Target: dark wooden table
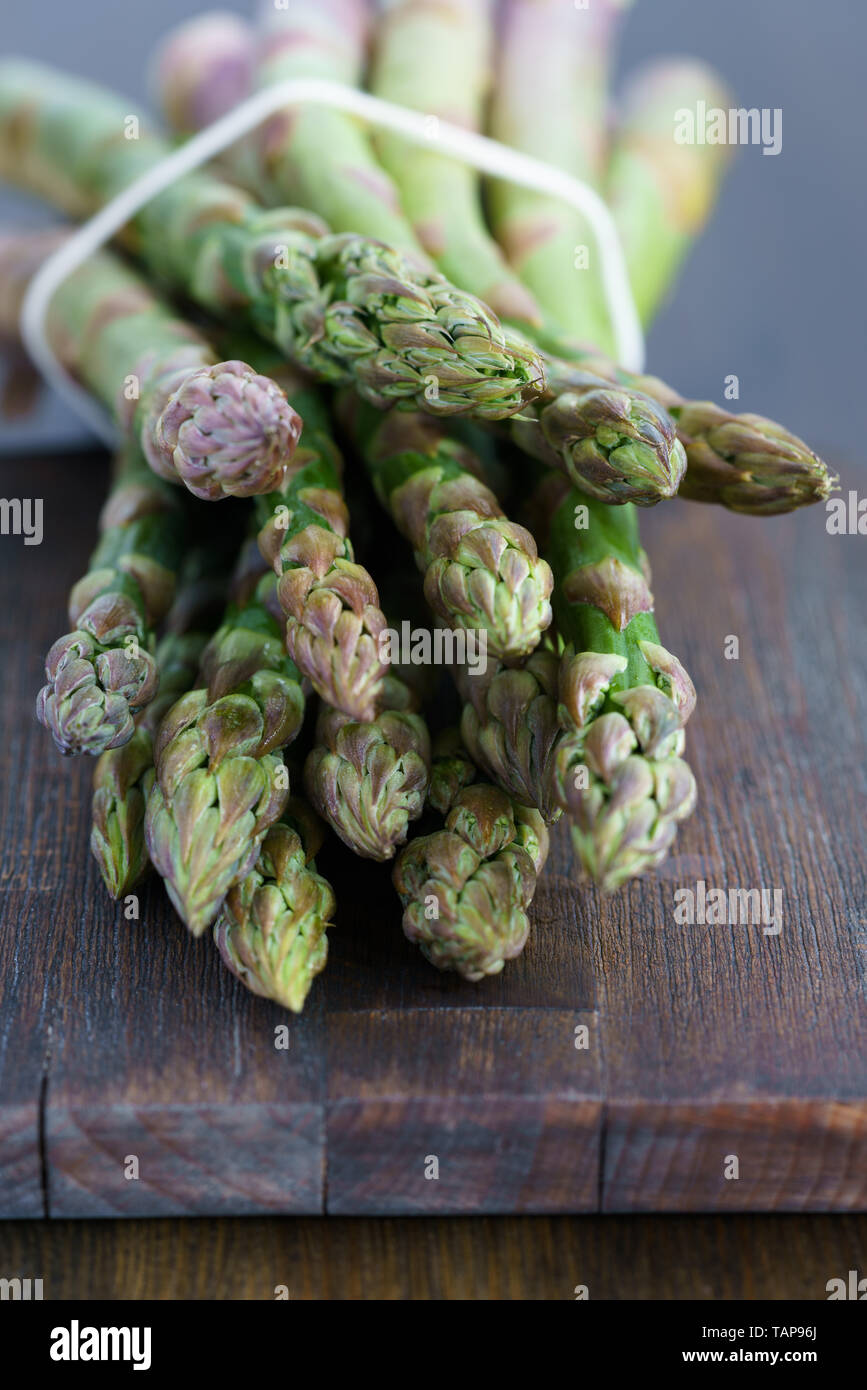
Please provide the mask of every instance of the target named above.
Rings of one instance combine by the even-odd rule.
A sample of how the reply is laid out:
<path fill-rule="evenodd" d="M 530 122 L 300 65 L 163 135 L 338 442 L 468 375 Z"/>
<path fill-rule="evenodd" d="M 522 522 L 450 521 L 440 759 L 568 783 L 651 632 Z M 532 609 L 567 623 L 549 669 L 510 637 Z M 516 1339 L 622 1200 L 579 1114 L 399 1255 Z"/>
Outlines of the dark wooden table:
<path fill-rule="evenodd" d="M 573 1300 L 577 1285 L 585 1286 L 590 1300 L 826 1300 L 828 1281 L 854 1270 L 867 1277 L 867 1216 L 733 1216 L 601 1217 L 239 1218 L 24 1222 L 0 1223 L 0 1275 L 42 1278 L 45 1299 L 273 1300 L 276 1286 L 285 1284 L 292 1299 L 359 1300 Z"/>
<path fill-rule="evenodd" d="M 63 627 L 64 593 L 85 564 L 106 472 L 100 459 L 5 462 L 3 495 L 45 498 L 45 539 L 37 548 L 2 536 L 2 1005 L 0 1009 L 0 1212 L 19 1217 L 331 1214 L 333 1230 L 321 1240 L 388 1254 L 391 1290 L 415 1284 L 403 1223 L 369 1227 L 334 1219 L 359 1214 L 867 1211 L 867 910 L 863 845 L 865 758 L 864 538 L 829 536 L 822 508 L 762 523 L 680 503 L 658 508 L 644 522 L 663 641 L 685 661 L 700 691 L 687 748 L 700 788 L 700 805 L 661 871 L 606 901 L 575 882 L 563 833 L 540 885 L 527 952 L 500 977 L 475 987 L 432 971 L 401 935 L 387 871 L 331 849 L 323 860 L 341 902 L 329 963 L 284 1051 L 273 1045 L 285 1015 L 236 986 L 209 943 L 183 933 L 155 883 L 142 891 L 140 921 L 131 924 L 105 895 L 87 850 L 90 770 L 82 760 L 61 761 L 31 714 L 45 648 Z M 536 1268 L 553 1259 L 566 1286 L 585 1242 L 598 1242 L 597 1279 L 604 1279 L 607 1222 L 410 1224 L 425 1249 L 460 1250 L 472 1231 L 515 1255 L 532 1239 Z M 776 937 L 755 926 L 678 925 L 673 893 L 702 879 L 710 886 L 781 890 L 784 924 Z M 243 1242 L 250 1229 L 274 1252 L 310 1240 L 317 1224 L 211 1225 L 205 1241 Z M 105 1288 L 128 1245 L 124 1225 L 76 1235 L 77 1250 L 99 1240 Z M 832 1240 L 819 1220 L 800 1229 L 838 1264 L 864 1233 L 854 1221 Z M 47 1251 L 54 1234 L 18 1227 L 17 1248 Z M 639 1241 L 658 1224 L 616 1222 L 611 1241 Z M 168 1248 L 170 1226 L 138 1226 L 145 1249 Z M 709 1247 L 751 1228 L 706 1222 Z M 688 1224 L 670 1227 L 667 1242 L 690 1241 Z M 439 1158 L 439 1179 L 424 1179 L 427 1156 Z M 190 1287 L 222 1277 L 202 1265 Z M 305 1275 L 309 1293 L 324 1289 L 322 1272 Z M 574 1048 L 578 1026 L 588 1026 L 590 1047 Z M 139 1179 L 124 1176 L 128 1155 L 138 1159 Z M 739 640 L 738 660 L 725 657 L 732 635 Z M 491 1266 L 486 1288 L 504 1290 Z"/>

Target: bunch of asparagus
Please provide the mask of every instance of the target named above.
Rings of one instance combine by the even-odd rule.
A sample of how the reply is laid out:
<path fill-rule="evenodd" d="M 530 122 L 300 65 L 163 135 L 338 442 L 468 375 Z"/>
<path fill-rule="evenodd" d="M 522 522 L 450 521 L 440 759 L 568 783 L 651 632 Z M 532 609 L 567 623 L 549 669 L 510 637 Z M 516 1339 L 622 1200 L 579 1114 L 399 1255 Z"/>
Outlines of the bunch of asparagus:
<path fill-rule="evenodd" d="M 72 273 L 53 297 L 45 331 L 58 359 L 113 415 L 120 443 L 96 551 L 69 598 L 69 629 L 50 648 L 36 712 L 62 753 L 95 755 L 92 848 L 109 893 L 125 898 L 153 868 L 191 933 L 213 932 L 224 963 L 252 990 L 298 1012 L 324 963 L 336 896 L 312 860 L 329 828 L 357 855 L 392 863 L 406 934 L 435 966 L 478 981 L 521 952 L 529 931 L 528 911 L 556 821 L 570 828 L 577 876 L 609 892 L 661 862 L 697 799 L 683 734 L 696 697 L 688 672 L 661 643 L 637 510 L 675 496 L 763 516 L 824 500 L 835 483 L 821 459 L 787 430 L 757 415 L 736 415 L 617 365 L 593 229 L 575 210 L 513 183 L 490 183 L 439 150 L 363 126 L 339 110 L 313 105 L 281 111 L 220 156 L 214 167 L 182 176 L 137 212 L 118 240 Z M 637 307 L 647 324 L 711 209 L 725 168 L 725 145 L 682 146 L 673 140 L 674 112 L 699 100 L 726 104 L 721 81 L 701 63 L 664 59 L 634 77 L 610 120 L 608 75 L 624 0 L 503 0 L 283 1 L 254 26 L 225 13 L 204 15 L 166 37 L 154 64 L 156 100 L 172 133 L 188 136 L 274 81 L 311 76 L 354 85 L 432 118 L 486 132 L 593 185 L 608 202 L 620 235 Z M 171 147 L 151 120 L 108 91 L 20 60 L 0 63 L 0 174 L 73 218 L 86 218 L 162 160 Z M 0 237 L 0 331 L 11 343 L 26 285 L 65 231 Z M 368 545 L 365 555 L 401 601 L 388 604 L 352 544 L 348 496 L 356 538 L 377 531 L 365 508 L 374 500 L 406 543 Z M 216 528 L 193 499 L 224 502 Z M 451 694 L 433 679 L 436 654 L 448 670 Z M 420 627 L 401 615 L 426 603 Z"/>

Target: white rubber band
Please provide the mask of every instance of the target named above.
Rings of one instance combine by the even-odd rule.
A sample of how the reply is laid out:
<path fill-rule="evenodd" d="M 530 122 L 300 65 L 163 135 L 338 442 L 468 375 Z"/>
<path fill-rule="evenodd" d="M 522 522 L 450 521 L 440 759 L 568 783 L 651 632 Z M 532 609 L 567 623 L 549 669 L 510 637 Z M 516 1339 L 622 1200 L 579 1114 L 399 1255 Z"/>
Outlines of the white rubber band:
<path fill-rule="evenodd" d="M 326 105 L 349 113 L 465 163 L 486 174 L 556 197 L 586 215 L 595 233 L 602 256 L 602 285 L 617 345 L 617 358 L 628 370 L 641 372 L 644 365 L 644 340 L 616 227 L 606 204 L 589 185 L 491 139 L 385 101 L 340 83 L 321 79 L 290 79 L 261 90 L 193 137 L 126 188 L 66 240 L 35 275 L 24 298 L 20 318 L 20 333 L 28 352 L 49 383 L 108 444 L 116 444 L 116 432 L 107 417 L 61 367 L 46 337 L 46 312 L 56 289 L 75 269 L 116 234 L 150 200 L 181 177 L 205 163 L 287 105 L 310 103 Z"/>

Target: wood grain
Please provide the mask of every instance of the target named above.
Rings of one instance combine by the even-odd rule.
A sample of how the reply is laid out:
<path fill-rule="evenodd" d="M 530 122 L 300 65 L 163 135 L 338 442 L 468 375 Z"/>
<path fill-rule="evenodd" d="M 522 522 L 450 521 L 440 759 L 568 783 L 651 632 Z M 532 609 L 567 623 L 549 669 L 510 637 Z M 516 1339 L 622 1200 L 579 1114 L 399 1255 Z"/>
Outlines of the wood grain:
<path fill-rule="evenodd" d="M 360 863 L 334 845 L 320 859 L 340 902 L 329 965 L 300 1020 L 289 1020 L 289 1049 L 274 1046 L 284 1014 L 247 994 L 223 969 L 209 941 L 188 938 L 155 883 L 141 893 L 141 920 L 130 924 L 104 894 L 87 849 L 91 769 L 81 760 L 61 761 L 31 713 L 45 649 L 64 626 L 63 597 L 87 559 L 107 470 L 100 459 L 74 458 L 5 465 L 5 495 L 45 497 L 45 541 L 38 548 L 0 537 L 0 628 L 4 678 L 0 754 L 0 950 L 0 1214 L 19 1217 L 496 1212 L 867 1210 L 867 903 L 864 848 L 865 561 L 860 539 L 827 536 L 822 508 L 763 522 L 678 503 L 656 509 L 643 523 L 664 643 L 683 658 L 700 691 L 687 749 L 701 789 L 699 808 L 658 873 L 607 900 L 575 880 L 566 835 L 560 830 L 533 909 L 533 931 L 525 954 L 497 978 L 476 987 L 432 970 L 402 936 L 387 868 Z M 754 926 L 681 926 L 674 920 L 675 892 L 702 881 L 713 887 L 781 890 L 784 922 L 777 937 Z M 574 1028 L 589 1026 L 589 1049 L 574 1048 Z M 739 638 L 739 660 L 724 658 L 725 640 Z M 439 1159 L 439 1178 L 423 1175 L 430 1156 Z M 723 1173 L 733 1155 L 739 1176 Z"/>
<path fill-rule="evenodd" d="M 0 1264 L 6 1273 L 43 1279 L 46 1300 L 274 1300 L 276 1285 L 286 1285 L 292 1300 L 574 1300 L 576 1285 L 586 1285 L 590 1300 L 826 1300 L 826 1283 L 854 1269 L 867 1272 L 867 1216 L 465 1217 L 459 1220 L 436 1218 L 335 1218 L 287 1218 L 25 1222 L 0 1224 Z"/>

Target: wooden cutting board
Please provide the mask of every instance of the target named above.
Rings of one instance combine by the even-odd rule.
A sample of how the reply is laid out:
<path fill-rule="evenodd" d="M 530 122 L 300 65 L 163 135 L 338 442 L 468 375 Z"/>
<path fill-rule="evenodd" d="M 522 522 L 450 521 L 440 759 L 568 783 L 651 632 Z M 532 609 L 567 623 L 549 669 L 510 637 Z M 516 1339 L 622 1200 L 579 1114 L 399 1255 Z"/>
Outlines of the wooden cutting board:
<path fill-rule="evenodd" d="M 105 894 L 87 848 L 91 768 L 82 760 L 61 761 L 32 714 L 43 654 L 63 625 L 63 595 L 85 564 L 107 475 L 103 460 L 74 457 L 4 464 L 4 496 L 43 496 L 46 534 L 39 547 L 2 535 L 2 867 L 0 871 L 0 1215 L 64 1217 L 287 1213 L 394 1213 L 867 1210 L 867 900 L 865 896 L 865 540 L 827 535 L 823 508 L 761 522 L 679 502 L 655 509 L 644 524 L 664 642 L 683 658 L 700 691 L 688 745 L 701 803 L 660 872 L 606 900 L 574 880 L 566 836 L 559 833 L 534 905 L 532 934 L 524 955 L 498 978 L 474 986 L 435 972 L 403 938 L 388 872 L 333 848 L 319 857 L 340 901 L 328 968 L 299 1020 L 250 995 L 224 970 L 209 939 L 193 942 L 154 883 L 141 892 L 141 921 L 129 924 Z M 703 880 L 709 887 L 781 890 L 782 929 L 676 923 L 675 892 Z M 737 661 L 723 655 L 730 636 L 740 639 Z"/>

